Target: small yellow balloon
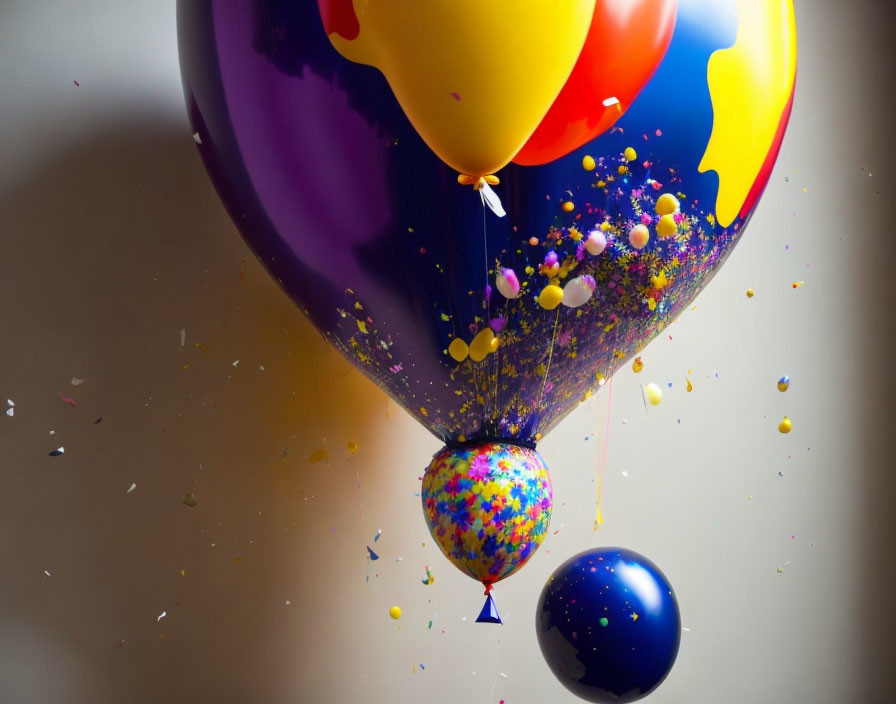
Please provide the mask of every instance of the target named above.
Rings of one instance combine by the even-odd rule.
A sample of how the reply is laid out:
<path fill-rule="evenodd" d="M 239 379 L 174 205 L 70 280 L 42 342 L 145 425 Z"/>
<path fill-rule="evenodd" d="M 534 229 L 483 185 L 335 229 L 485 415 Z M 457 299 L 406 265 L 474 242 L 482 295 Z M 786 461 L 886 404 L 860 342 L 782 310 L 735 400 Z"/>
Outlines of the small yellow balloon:
<path fill-rule="evenodd" d="M 629 232 L 629 242 L 632 247 L 639 250 L 646 246 L 649 240 L 650 234 L 648 228 L 642 224 L 638 224 L 631 228 Z"/>
<path fill-rule="evenodd" d="M 469 354 L 469 346 L 460 338 L 456 338 L 449 344 L 448 351 L 450 356 L 457 362 L 463 362 Z"/>
<path fill-rule="evenodd" d="M 553 310 L 561 303 L 563 296 L 563 291 L 559 286 L 553 285 L 548 285 L 543 289 L 538 298 L 539 305 L 547 310 Z"/>
<path fill-rule="evenodd" d="M 785 416 L 778 426 L 779 433 L 786 434 L 792 431 L 792 422 L 789 417 Z"/>
<path fill-rule="evenodd" d="M 625 159 L 629 162 L 635 161 L 637 158 L 637 153 L 635 149 L 631 147 L 625 148 L 624 155 Z"/>
<path fill-rule="evenodd" d="M 481 330 L 474 338 L 471 343 L 469 349 L 469 355 L 471 360 L 475 362 L 482 361 L 490 353 L 494 351 L 493 346 L 494 334 L 490 327 L 486 327 Z"/>
<path fill-rule="evenodd" d="M 645 388 L 645 392 L 647 399 L 650 404 L 655 406 L 661 403 L 663 394 L 661 389 L 656 383 L 650 383 Z"/>
<path fill-rule="evenodd" d="M 569 213 L 573 211 L 576 205 L 571 201 L 564 201 L 561 206 L 563 212 Z"/>
<path fill-rule="evenodd" d="M 582 165 L 585 170 L 590 171 L 594 170 L 596 166 L 596 163 L 593 157 L 589 155 L 585 155 L 582 160 Z"/>
<path fill-rule="evenodd" d="M 677 225 L 672 214 L 662 215 L 656 227 L 656 230 L 659 237 L 663 238 L 673 236 L 677 231 Z"/>
<path fill-rule="evenodd" d="M 656 205 L 656 213 L 661 216 L 673 214 L 680 208 L 680 204 L 677 198 L 672 193 L 665 193 L 658 198 Z"/>
<path fill-rule="evenodd" d="M 402 612 L 401 608 L 398 606 L 394 606 L 389 609 L 389 614 L 392 619 L 397 620 L 401 618 Z"/>
<path fill-rule="evenodd" d="M 746 295 L 748 298 L 752 298 L 754 296 L 754 292 L 753 289 L 747 289 L 746 294 Z"/>

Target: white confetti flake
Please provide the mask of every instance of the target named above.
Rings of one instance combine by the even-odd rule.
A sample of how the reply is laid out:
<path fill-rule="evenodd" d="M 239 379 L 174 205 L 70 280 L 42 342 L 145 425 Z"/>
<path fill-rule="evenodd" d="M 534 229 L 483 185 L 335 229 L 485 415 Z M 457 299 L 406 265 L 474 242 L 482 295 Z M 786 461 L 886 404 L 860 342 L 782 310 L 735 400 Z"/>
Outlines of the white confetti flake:
<path fill-rule="evenodd" d="M 47 577 L 51 577 L 51 573 L 49 571 L 45 570 L 44 569 L 44 573 Z"/>
<path fill-rule="evenodd" d="M 128 494 L 132 492 L 136 487 L 137 486 L 136 483 L 132 483 L 126 492 Z"/>
<path fill-rule="evenodd" d="M 604 107 L 610 107 L 619 104 L 620 100 L 616 97 L 608 97 L 601 102 Z"/>
<path fill-rule="evenodd" d="M 200 145 L 202 144 L 202 140 L 200 135 L 199 132 L 195 132 L 194 134 L 193 132 L 193 138 L 195 143 Z"/>
<path fill-rule="evenodd" d="M 232 364 L 233 367 L 237 367 L 239 365 L 240 361 L 241 360 L 237 359 Z"/>
<path fill-rule="evenodd" d="M 15 407 L 11 407 L 6 410 L 6 415 L 10 417 L 14 417 Z"/>
<path fill-rule="evenodd" d="M 627 471 L 624 470 L 621 472 L 622 476 L 627 478 L 629 475 Z"/>
<path fill-rule="evenodd" d="M 290 600 L 286 600 L 284 604 L 288 606 L 291 605 L 291 601 Z"/>
<path fill-rule="evenodd" d="M 186 336 L 186 330 L 181 328 L 180 333 L 180 346 L 181 348 L 185 346 Z"/>
<path fill-rule="evenodd" d="M 163 611 L 157 618 L 157 622 L 159 622 L 168 615 L 166 611 Z"/>
<path fill-rule="evenodd" d="M 72 386 L 77 386 L 85 382 L 86 380 L 87 379 L 83 378 L 72 377 L 71 382 Z"/>

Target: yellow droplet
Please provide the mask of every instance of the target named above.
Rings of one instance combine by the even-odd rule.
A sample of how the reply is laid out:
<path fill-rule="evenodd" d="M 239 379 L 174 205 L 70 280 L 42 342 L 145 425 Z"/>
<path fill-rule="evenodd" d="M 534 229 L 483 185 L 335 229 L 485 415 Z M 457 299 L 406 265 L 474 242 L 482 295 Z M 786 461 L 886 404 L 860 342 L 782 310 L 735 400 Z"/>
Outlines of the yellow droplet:
<path fill-rule="evenodd" d="M 478 332 L 470 344 L 469 351 L 470 359 L 475 362 L 481 362 L 487 355 L 493 351 L 492 344 L 495 337 L 493 331 L 488 326 Z"/>
<path fill-rule="evenodd" d="M 625 159 L 629 162 L 635 161 L 637 158 L 637 153 L 635 149 L 631 147 L 627 147 L 624 152 Z"/>
<path fill-rule="evenodd" d="M 458 442 L 460 442 L 462 443 L 466 441 L 466 437 L 464 434 L 460 434 L 457 438 Z"/>
<path fill-rule="evenodd" d="M 792 422 L 789 417 L 785 416 L 778 426 L 779 433 L 786 434 L 792 431 Z"/>
<path fill-rule="evenodd" d="M 668 214 L 662 216 L 657 224 L 656 229 L 658 236 L 662 238 L 669 237 L 676 234 L 678 228 L 673 215 L 672 214 Z"/>
<path fill-rule="evenodd" d="M 402 612 L 401 608 L 398 606 L 394 606 L 389 609 L 389 614 L 392 619 L 396 620 L 401 618 Z"/>
<path fill-rule="evenodd" d="M 576 205 L 571 201 L 564 201 L 561 206 L 562 211 L 568 213 L 573 211 Z"/>
<path fill-rule="evenodd" d="M 542 433 L 536 433 L 534 436 L 534 440 L 537 441 L 538 441 L 541 439 L 542 435 Z"/>
<path fill-rule="evenodd" d="M 546 366 L 542 363 L 540 363 L 540 364 L 536 366 L 535 371 L 536 374 L 540 377 L 544 376 L 546 372 Z"/>
<path fill-rule="evenodd" d="M 634 359 L 632 366 L 633 373 L 640 373 L 643 369 L 644 366 L 642 358 L 639 356 Z"/>
<path fill-rule="evenodd" d="M 596 166 L 596 163 L 593 157 L 589 155 L 585 155 L 582 160 L 582 165 L 585 170 L 590 171 L 594 170 Z"/>
<path fill-rule="evenodd" d="M 633 623 L 635 620 L 636 622 L 639 617 L 639 615 L 635 612 L 633 612 L 632 615 L 632 619 Z"/>
<path fill-rule="evenodd" d="M 179 570 L 179 574 L 183 577 L 185 577 L 186 573 L 185 567 L 184 569 Z"/>
<path fill-rule="evenodd" d="M 680 204 L 677 198 L 672 193 L 665 193 L 657 200 L 656 207 L 656 213 L 661 216 L 669 215 L 675 213 L 680 208 Z"/>
<path fill-rule="evenodd" d="M 693 387 L 692 383 L 690 379 L 686 379 L 687 384 L 686 385 L 686 390 L 687 392 L 691 392 L 693 391 Z"/>
<path fill-rule="evenodd" d="M 650 383 L 645 388 L 645 393 L 647 400 L 650 404 L 655 406 L 661 403 L 663 394 L 661 389 L 656 383 Z"/>
<path fill-rule="evenodd" d="M 321 448 L 315 451 L 309 455 L 308 460 L 310 464 L 314 464 L 319 462 L 328 458 L 328 454 L 326 450 Z"/>
<path fill-rule="evenodd" d="M 350 441 L 351 442 L 347 442 L 347 448 L 350 453 L 354 453 L 357 452 L 358 448 L 358 444 Z"/>
<path fill-rule="evenodd" d="M 617 170 L 618 174 L 623 175 L 627 173 L 629 168 L 625 165 L 618 165 Z"/>
<path fill-rule="evenodd" d="M 469 354 L 469 346 L 460 338 L 456 338 L 449 344 L 448 351 L 449 355 L 457 362 L 463 362 Z"/>
<path fill-rule="evenodd" d="M 752 288 L 748 289 L 747 288 L 746 295 L 748 298 L 752 298 L 754 296 L 754 292 Z"/>
<path fill-rule="evenodd" d="M 491 341 L 490 346 L 490 353 L 496 352 L 500 346 L 500 337 L 494 336 Z"/>
<path fill-rule="evenodd" d="M 553 285 L 548 285 L 543 289 L 538 298 L 538 302 L 541 307 L 547 310 L 553 310 L 561 303 L 563 296 L 563 291 L 559 286 Z"/>

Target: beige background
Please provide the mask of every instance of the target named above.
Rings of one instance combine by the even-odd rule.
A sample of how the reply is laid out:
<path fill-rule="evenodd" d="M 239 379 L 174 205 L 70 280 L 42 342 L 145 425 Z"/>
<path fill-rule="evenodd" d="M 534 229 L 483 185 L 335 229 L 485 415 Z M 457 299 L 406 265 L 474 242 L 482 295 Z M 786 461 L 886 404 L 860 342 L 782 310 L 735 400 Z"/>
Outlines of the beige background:
<path fill-rule="evenodd" d="M 445 561 L 431 543 L 419 507 L 417 476 L 438 443 L 326 346 L 254 261 L 219 203 L 197 157 L 184 115 L 177 63 L 173 2 L 6 0 L 0 5 L 0 398 L 15 401 L 15 415 L 0 419 L 0 701 L 13 703 L 196 702 L 573 702 L 540 658 L 532 622 L 540 586 L 560 561 L 593 544 L 618 544 L 644 552 L 661 566 L 677 589 L 685 628 L 678 664 L 651 702 L 890 702 L 894 622 L 892 411 L 893 255 L 892 22 L 883 2 L 799 1 L 800 55 L 796 106 L 780 160 L 749 232 L 722 272 L 679 322 L 647 348 L 642 375 L 625 368 L 597 398 L 584 404 L 540 447 L 553 470 L 557 503 L 550 537 L 525 570 L 495 590 L 505 626 L 474 625 L 482 591 Z M 593 536 L 595 469 L 608 441 L 603 528 Z M 673 382 L 661 406 L 645 412 L 638 384 Z M 368 563 L 365 547 L 380 528 L 379 562 Z M 775 431 L 784 413 L 794 420 L 790 436 Z M 324 447 L 330 459 L 310 465 L 308 455 Z M 774 383 L 785 372 L 794 380 L 782 395 Z M 405 609 L 399 623 L 386 615 L 393 603 Z M 435 585 L 422 585 L 425 564 L 434 571 Z M 181 503 L 187 491 L 199 498 L 195 509 Z"/>

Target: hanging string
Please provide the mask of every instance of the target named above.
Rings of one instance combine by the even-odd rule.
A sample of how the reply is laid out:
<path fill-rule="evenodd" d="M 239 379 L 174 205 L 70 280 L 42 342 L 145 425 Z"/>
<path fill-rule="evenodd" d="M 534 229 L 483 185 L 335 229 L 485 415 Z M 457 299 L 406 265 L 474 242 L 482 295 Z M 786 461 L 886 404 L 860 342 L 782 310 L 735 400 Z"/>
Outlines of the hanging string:
<path fill-rule="evenodd" d="M 592 543 L 600 525 L 604 523 L 604 519 L 601 511 L 602 501 L 602 486 L 606 471 L 609 445 L 612 402 L 612 376 L 608 385 L 608 393 L 607 416 L 604 437 L 603 457 L 601 461 L 598 451 L 597 472 L 597 501 L 596 514 L 592 539 Z"/>
<path fill-rule="evenodd" d="M 559 322 L 560 310 L 558 307 L 554 323 L 547 364 L 545 370 L 543 381 L 539 397 L 537 408 L 540 409 L 542 405 L 544 395 L 552 360 L 558 326 Z"/>

